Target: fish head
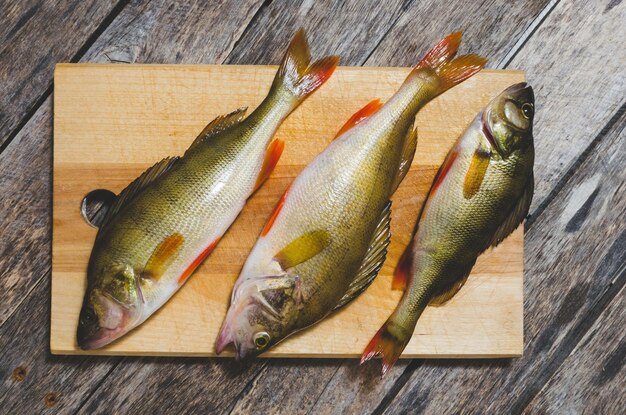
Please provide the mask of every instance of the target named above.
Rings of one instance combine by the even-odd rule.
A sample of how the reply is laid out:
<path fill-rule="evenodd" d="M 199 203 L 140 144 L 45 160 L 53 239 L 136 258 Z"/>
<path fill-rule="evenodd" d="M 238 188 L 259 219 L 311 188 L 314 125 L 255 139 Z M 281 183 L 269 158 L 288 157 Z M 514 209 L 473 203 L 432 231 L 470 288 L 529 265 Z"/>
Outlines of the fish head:
<path fill-rule="evenodd" d="M 279 282 L 277 287 L 268 287 L 267 282 L 279 280 L 285 277 L 266 277 L 261 282 L 253 280 L 244 280 L 241 285 L 235 287 L 229 309 L 222 325 L 216 344 L 216 351 L 219 355 L 227 346 L 232 345 L 235 350 L 237 361 L 257 356 L 270 348 L 288 335 L 288 316 L 293 304 L 292 289 L 281 287 Z"/>
<path fill-rule="evenodd" d="M 143 295 L 132 267 L 126 265 L 102 268 L 100 278 L 89 278 L 89 281 L 100 281 L 95 285 L 91 286 L 87 289 L 80 314 L 77 335 L 77 341 L 80 348 L 84 350 L 97 349 L 119 338 L 137 325 L 142 315 L 143 301 Z"/>
<path fill-rule="evenodd" d="M 532 144 L 533 137 L 532 133 L 534 114 L 534 93 L 532 87 L 526 83 L 522 82 L 511 86 L 506 89 L 490 102 L 483 113 L 482 117 L 483 131 L 491 145 L 502 158 L 506 158 L 515 151 L 526 148 Z"/>

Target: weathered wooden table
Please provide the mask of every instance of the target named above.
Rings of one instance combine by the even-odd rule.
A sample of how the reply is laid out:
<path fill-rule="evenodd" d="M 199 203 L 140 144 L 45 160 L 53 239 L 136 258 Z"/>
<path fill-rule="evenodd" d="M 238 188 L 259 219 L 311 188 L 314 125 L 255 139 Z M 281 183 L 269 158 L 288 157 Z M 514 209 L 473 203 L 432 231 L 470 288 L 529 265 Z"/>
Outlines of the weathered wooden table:
<path fill-rule="evenodd" d="M 625 334 L 626 308 L 626 68 L 626 5 L 619 0 L 563 0 L 446 2 L 407 0 L 327 2 L 253 0 L 210 2 L 58 0 L 0 1 L 0 413 L 176 413 L 182 411 L 205 413 L 397 413 L 414 412 L 437 413 L 623 413 L 626 406 Z M 61 357 L 49 354 L 50 245 L 51 237 L 52 72 L 56 62 L 232 63 L 277 64 L 290 36 L 298 26 L 305 26 L 316 54 L 340 53 L 344 65 L 411 65 L 436 41 L 453 30 L 465 31 L 464 48 L 490 57 L 490 68 L 523 68 L 537 95 L 535 196 L 526 228 L 525 289 L 525 353 L 521 360 L 403 360 L 381 381 L 377 364 L 359 367 L 356 360 L 258 360 L 244 367 L 228 359 Z"/>

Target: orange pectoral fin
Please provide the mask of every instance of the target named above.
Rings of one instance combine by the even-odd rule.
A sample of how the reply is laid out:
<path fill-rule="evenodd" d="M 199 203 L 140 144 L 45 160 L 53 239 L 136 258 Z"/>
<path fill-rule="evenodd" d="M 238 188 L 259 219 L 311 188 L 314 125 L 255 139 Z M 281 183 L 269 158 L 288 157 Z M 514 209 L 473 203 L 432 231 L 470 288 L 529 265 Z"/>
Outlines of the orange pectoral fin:
<path fill-rule="evenodd" d="M 274 223 L 274 222 L 282 209 L 284 205 L 287 194 L 291 185 L 287 187 L 287 188 L 279 200 L 274 210 L 270 216 L 268 220 L 261 233 L 261 236 L 266 236 L 270 230 Z"/>
<path fill-rule="evenodd" d="M 380 109 L 383 105 L 380 99 L 375 99 L 367 104 L 348 119 L 348 120 L 338 132 L 335 137 L 336 138 L 342 135 L 347 131 L 355 126 L 368 117 L 372 115 Z"/>
<path fill-rule="evenodd" d="M 219 242 L 221 238 L 219 237 L 211 243 L 187 268 L 181 275 L 179 278 L 178 283 L 182 285 L 192 274 L 195 270 L 202 262 L 214 249 Z"/>
<path fill-rule="evenodd" d="M 254 190 L 256 191 L 264 182 L 270 175 L 276 166 L 283 152 L 285 144 L 283 140 L 277 139 L 272 141 L 268 147 L 263 164 L 255 185 Z"/>
<path fill-rule="evenodd" d="M 157 246 L 148 260 L 142 273 L 142 277 L 158 280 L 163 274 L 167 268 L 177 257 L 184 242 L 184 237 L 179 233 L 174 233 L 161 241 Z"/>
<path fill-rule="evenodd" d="M 489 165 L 490 153 L 477 149 L 474 153 L 468 170 L 465 176 L 463 187 L 464 199 L 471 199 L 478 191 L 485 177 L 486 172 Z"/>

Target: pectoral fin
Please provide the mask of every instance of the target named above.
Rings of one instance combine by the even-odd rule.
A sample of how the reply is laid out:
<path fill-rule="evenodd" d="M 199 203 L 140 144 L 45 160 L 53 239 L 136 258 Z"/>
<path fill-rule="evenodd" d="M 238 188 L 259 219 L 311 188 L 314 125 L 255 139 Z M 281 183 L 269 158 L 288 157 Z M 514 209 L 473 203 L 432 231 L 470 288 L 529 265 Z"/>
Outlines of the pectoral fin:
<path fill-rule="evenodd" d="M 157 246 L 148 260 L 141 274 L 142 278 L 148 278 L 158 281 L 172 262 L 176 259 L 179 254 L 184 242 L 184 237 L 179 233 L 174 233 L 161 241 Z"/>
<path fill-rule="evenodd" d="M 342 307 L 354 299 L 366 289 L 373 281 L 378 274 L 384 263 L 386 258 L 387 250 L 391 238 L 390 227 L 391 202 L 388 202 L 381 215 L 379 222 L 371 240 L 370 245 L 362 264 L 357 274 L 344 295 L 335 307 L 334 310 Z"/>
<path fill-rule="evenodd" d="M 490 153 L 483 150 L 477 149 L 474 153 L 468 170 L 465 176 L 463 186 L 463 194 L 465 199 L 471 199 L 478 191 L 485 177 L 489 165 L 490 157 Z"/>
<path fill-rule="evenodd" d="M 330 234 L 324 230 L 314 230 L 303 235 L 294 240 L 277 253 L 274 257 L 284 271 L 306 261 L 318 254 L 330 244 L 331 240 Z"/>

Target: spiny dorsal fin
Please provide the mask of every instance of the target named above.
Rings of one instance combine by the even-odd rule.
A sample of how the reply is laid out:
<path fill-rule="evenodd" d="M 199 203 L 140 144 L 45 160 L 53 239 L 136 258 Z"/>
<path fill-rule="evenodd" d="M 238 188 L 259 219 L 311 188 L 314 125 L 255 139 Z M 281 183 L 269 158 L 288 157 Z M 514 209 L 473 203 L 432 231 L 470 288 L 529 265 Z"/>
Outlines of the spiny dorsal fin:
<path fill-rule="evenodd" d="M 410 168 L 415 154 L 418 136 L 417 133 L 417 128 L 412 127 L 409 131 L 403 148 L 402 156 L 400 165 L 394 186 L 392 188 L 394 193 L 408 172 Z"/>
<path fill-rule="evenodd" d="M 244 118 L 247 108 L 248 107 L 241 107 L 230 113 L 223 115 L 217 117 L 206 126 L 194 141 L 189 148 L 193 148 L 200 143 L 241 122 Z"/>
<path fill-rule="evenodd" d="M 496 246 L 516 229 L 522 222 L 527 215 L 531 204 L 534 190 L 534 178 L 532 174 L 524 192 L 518 201 L 516 205 L 505 221 L 500 226 L 496 231 L 489 245 L 490 246 Z"/>
<path fill-rule="evenodd" d="M 378 274 L 386 258 L 387 250 L 391 238 L 390 227 L 391 203 L 390 200 L 383 210 L 381 217 L 372 238 L 370 245 L 363 262 L 357 274 L 344 295 L 339 301 L 334 310 L 342 307 L 354 299 L 370 285 Z"/>
<path fill-rule="evenodd" d="M 101 222 L 95 225 L 102 229 L 111 221 L 122 208 L 130 202 L 146 188 L 150 184 L 172 168 L 181 157 L 169 157 L 160 161 L 145 171 L 125 188 L 125 189 L 120 192 L 116 199 L 110 207 Z"/>
<path fill-rule="evenodd" d="M 306 261 L 319 253 L 329 245 L 331 241 L 330 234 L 325 230 L 314 230 L 303 235 L 295 239 L 275 255 L 274 258 L 280 265 L 284 271 Z"/>
<path fill-rule="evenodd" d="M 461 279 L 456 281 L 440 293 L 436 295 L 430 300 L 429 305 L 434 306 L 442 306 L 454 296 L 463 286 L 467 280 L 472 267 L 469 267 L 469 270 L 463 275 Z"/>

